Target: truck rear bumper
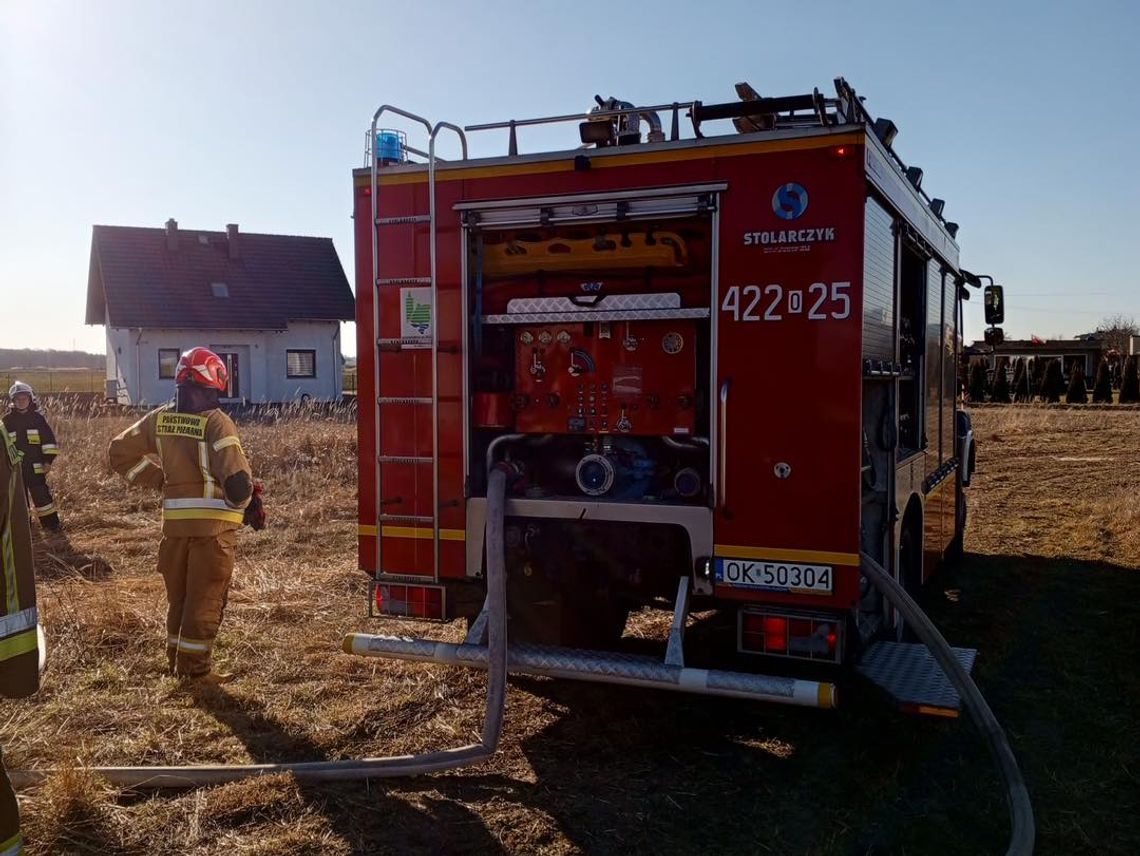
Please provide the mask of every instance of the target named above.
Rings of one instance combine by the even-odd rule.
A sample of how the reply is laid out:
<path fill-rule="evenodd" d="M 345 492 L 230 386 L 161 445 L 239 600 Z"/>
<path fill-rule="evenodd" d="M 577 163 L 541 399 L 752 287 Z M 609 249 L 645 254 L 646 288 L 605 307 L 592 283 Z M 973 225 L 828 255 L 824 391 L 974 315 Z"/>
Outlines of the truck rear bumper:
<path fill-rule="evenodd" d="M 697 694 L 723 696 L 818 708 L 833 708 L 838 703 L 835 684 L 776 676 L 695 668 L 668 664 L 649 657 L 619 653 L 514 643 L 508 647 L 508 670 L 512 673 L 670 690 Z M 344 651 L 358 655 L 487 669 L 488 652 L 484 645 L 467 642 L 456 644 L 426 639 L 364 634 L 348 634 L 344 640 Z"/>

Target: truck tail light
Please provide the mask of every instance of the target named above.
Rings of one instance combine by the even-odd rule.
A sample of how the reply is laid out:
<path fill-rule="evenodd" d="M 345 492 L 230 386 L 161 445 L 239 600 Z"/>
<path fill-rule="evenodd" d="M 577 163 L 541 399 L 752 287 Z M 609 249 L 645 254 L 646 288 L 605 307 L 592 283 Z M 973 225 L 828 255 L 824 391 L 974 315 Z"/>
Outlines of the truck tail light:
<path fill-rule="evenodd" d="M 375 615 L 421 618 L 436 620 L 443 620 L 445 616 L 445 608 L 444 587 L 431 585 L 376 583 L 375 587 L 374 600 Z"/>
<path fill-rule="evenodd" d="M 738 650 L 744 653 L 765 654 L 828 662 L 838 662 L 842 648 L 840 644 L 841 622 L 838 616 L 808 615 L 761 610 L 753 607 L 741 608 L 739 616 Z"/>

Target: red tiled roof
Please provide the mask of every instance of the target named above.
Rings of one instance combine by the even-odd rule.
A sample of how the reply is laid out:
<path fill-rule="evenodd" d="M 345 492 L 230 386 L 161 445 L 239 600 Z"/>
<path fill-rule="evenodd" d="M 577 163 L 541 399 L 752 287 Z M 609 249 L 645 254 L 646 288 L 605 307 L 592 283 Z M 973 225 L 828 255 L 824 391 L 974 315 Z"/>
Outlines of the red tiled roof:
<path fill-rule="evenodd" d="M 226 232 L 178 229 L 178 249 L 168 249 L 166 229 L 95 225 L 93 232 L 87 299 L 86 323 L 119 327 L 284 330 L 290 320 L 354 320 L 354 297 L 330 238 L 241 233 L 237 235 L 238 257 L 231 260 Z M 228 298 L 213 297 L 212 283 L 226 283 Z"/>

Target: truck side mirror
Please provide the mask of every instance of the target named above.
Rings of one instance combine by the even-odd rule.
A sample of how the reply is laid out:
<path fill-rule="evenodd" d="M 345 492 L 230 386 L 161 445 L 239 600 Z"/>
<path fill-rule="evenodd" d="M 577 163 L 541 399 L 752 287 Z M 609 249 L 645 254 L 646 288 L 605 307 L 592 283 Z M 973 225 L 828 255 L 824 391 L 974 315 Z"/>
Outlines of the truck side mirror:
<path fill-rule="evenodd" d="M 987 285 L 984 290 L 984 307 L 986 324 L 991 326 L 1003 323 L 1004 319 L 1004 304 L 1003 287 L 999 285 Z"/>
<path fill-rule="evenodd" d="M 992 327 L 985 330 L 984 335 L 984 339 L 987 345 L 994 346 L 1001 345 L 1004 341 L 1004 334 L 1001 328 L 996 327 Z"/>

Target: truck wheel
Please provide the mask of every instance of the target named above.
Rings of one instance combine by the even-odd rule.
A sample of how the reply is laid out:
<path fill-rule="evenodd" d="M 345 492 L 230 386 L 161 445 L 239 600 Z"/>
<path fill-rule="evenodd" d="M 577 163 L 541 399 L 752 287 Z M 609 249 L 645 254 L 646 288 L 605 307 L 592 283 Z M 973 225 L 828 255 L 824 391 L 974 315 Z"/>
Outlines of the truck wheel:
<path fill-rule="evenodd" d="M 955 533 L 952 541 L 946 551 L 945 558 L 947 563 L 951 565 L 957 565 L 961 560 L 964 554 L 964 536 L 967 519 L 967 505 L 966 496 L 962 494 L 956 510 Z"/>
<path fill-rule="evenodd" d="M 915 527 L 909 525 L 904 528 L 900 539 L 899 558 L 899 582 L 911 597 L 917 597 L 921 576 L 921 544 L 914 534 Z M 896 629 L 898 641 L 906 642 L 918 642 L 918 637 L 899 615 Z"/>

